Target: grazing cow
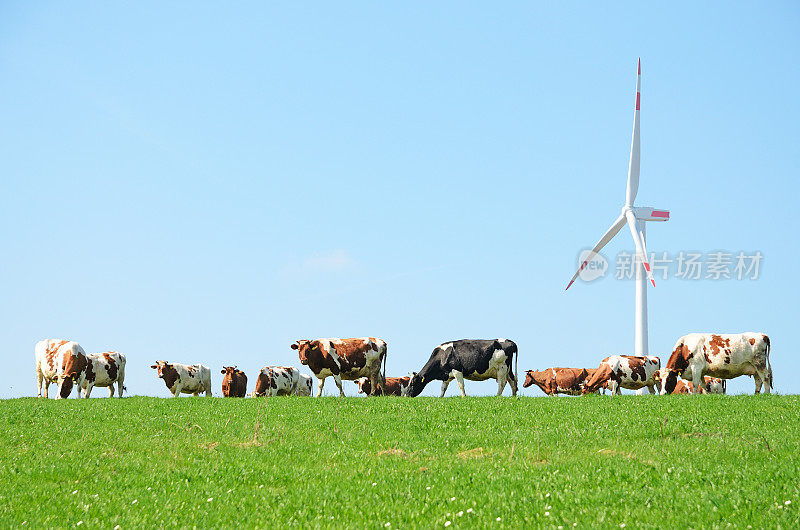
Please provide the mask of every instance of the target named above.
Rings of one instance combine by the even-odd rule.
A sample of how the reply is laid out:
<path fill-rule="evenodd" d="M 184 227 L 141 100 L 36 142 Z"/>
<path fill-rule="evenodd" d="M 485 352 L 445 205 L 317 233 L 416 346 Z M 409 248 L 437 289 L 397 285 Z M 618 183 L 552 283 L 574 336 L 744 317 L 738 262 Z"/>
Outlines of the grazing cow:
<path fill-rule="evenodd" d="M 236 366 L 226 366 L 220 371 L 224 376 L 222 383 L 222 392 L 224 397 L 246 397 L 247 377 L 244 372 L 238 370 Z"/>
<path fill-rule="evenodd" d="M 655 394 L 656 379 L 660 366 L 660 358 L 653 356 L 640 357 L 636 356 L 614 355 L 602 360 L 596 372 L 587 382 L 583 390 L 583 394 L 594 392 L 599 389 L 603 382 L 607 381 L 612 394 L 621 394 L 621 388 L 636 390 L 646 387 L 651 394 Z"/>
<path fill-rule="evenodd" d="M 109 391 L 109 397 L 113 397 L 114 393 L 114 383 L 117 383 L 118 393 L 118 397 L 123 398 L 126 360 L 125 355 L 114 351 L 100 353 L 92 353 L 88 354 L 87 359 L 88 360 L 85 378 L 81 386 L 84 390 L 84 397 L 89 398 L 94 387 L 108 387 Z"/>
<path fill-rule="evenodd" d="M 35 362 L 38 396 L 48 398 L 48 389 L 50 384 L 55 383 L 59 386 L 58 399 L 68 398 L 75 383 L 78 389 L 77 398 L 81 397 L 80 388 L 85 378 L 88 361 L 85 351 L 77 342 L 72 341 L 51 339 L 39 341 L 35 346 Z"/>
<path fill-rule="evenodd" d="M 261 369 L 256 384 L 254 396 L 265 396 L 269 397 L 283 395 L 290 395 L 296 392 L 299 385 L 300 372 L 296 369 L 292 367 L 267 366 Z"/>
<path fill-rule="evenodd" d="M 311 396 L 312 392 L 312 377 L 306 374 L 300 373 L 297 386 L 293 394 L 299 396 Z"/>
<path fill-rule="evenodd" d="M 764 333 L 723 334 L 695 333 L 683 336 L 677 342 L 667 364 L 666 370 L 662 375 L 662 383 L 661 394 L 673 393 L 679 378 L 691 380 L 694 388 L 700 388 L 704 375 L 724 379 L 729 379 L 744 375 L 753 375 L 755 382 L 755 394 L 760 393 L 763 382 L 766 393 L 770 394 L 773 381 L 772 369 L 769 362 L 770 340 Z"/>
<path fill-rule="evenodd" d="M 704 376 L 704 382 L 697 393 L 706 394 L 726 394 L 726 381 L 723 379 Z M 671 393 L 674 394 L 695 394 L 692 382 L 681 379 L 679 379 Z"/>
<path fill-rule="evenodd" d="M 308 366 L 319 380 L 317 396 L 321 396 L 325 380 L 329 376 L 333 377 L 341 396 L 344 396 L 342 385 L 342 380 L 355 380 L 361 377 L 366 377 L 370 379 L 373 392 L 383 386 L 385 378 L 385 368 L 387 348 L 383 340 L 370 337 L 363 338 L 300 340 L 291 345 L 291 349 L 297 349 L 301 364 Z M 383 374 L 381 370 L 381 363 L 383 363 Z"/>
<path fill-rule="evenodd" d="M 382 395 L 405 396 L 407 392 L 411 376 L 407 376 L 403 377 L 386 377 L 385 382 L 385 392 L 378 391 L 375 395 Z M 369 378 L 363 377 L 355 381 L 359 388 L 358 392 L 369 395 L 372 393 L 372 389 Z"/>
<path fill-rule="evenodd" d="M 602 382 L 602 384 L 599 388 L 593 391 L 593 393 L 602 393 L 604 396 L 608 387 L 608 380 Z M 594 376 L 598 369 L 596 368 L 586 368 L 588 374 L 586 379 L 584 382 L 584 387 L 588 381 Z"/>
<path fill-rule="evenodd" d="M 197 395 L 204 392 L 207 398 L 212 395 L 211 376 L 211 372 L 209 368 L 201 364 L 186 365 L 178 363 L 170 363 L 160 360 L 150 367 L 156 369 L 159 377 L 163 379 L 166 386 L 176 399 L 181 393 Z"/>
<path fill-rule="evenodd" d="M 565 394 L 570 395 L 580 395 L 583 389 L 584 383 L 588 376 L 588 370 L 581 368 L 551 368 L 541 371 L 527 370 L 523 389 L 535 384 L 547 395 Z"/>
<path fill-rule="evenodd" d="M 709 376 L 704 376 L 704 383 L 701 389 L 701 393 L 716 394 L 726 394 L 726 380 L 724 379 L 711 377 Z"/>
<path fill-rule="evenodd" d="M 427 384 L 434 380 L 443 380 L 440 398 L 444 396 L 450 382 L 455 378 L 459 386 L 462 397 L 466 395 L 464 387 L 464 379 L 479 381 L 495 378 L 498 383 L 498 396 L 502 395 L 506 382 L 510 383 L 513 396 L 517 394 L 516 364 L 512 373 L 512 362 L 518 354 L 517 345 L 512 341 L 505 339 L 483 340 L 472 340 L 466 339 L 444 343 L 434 349 L 429 359 L 419 373 L 413 374 L 407 392 L 408 397 L 417 397 Z"/>

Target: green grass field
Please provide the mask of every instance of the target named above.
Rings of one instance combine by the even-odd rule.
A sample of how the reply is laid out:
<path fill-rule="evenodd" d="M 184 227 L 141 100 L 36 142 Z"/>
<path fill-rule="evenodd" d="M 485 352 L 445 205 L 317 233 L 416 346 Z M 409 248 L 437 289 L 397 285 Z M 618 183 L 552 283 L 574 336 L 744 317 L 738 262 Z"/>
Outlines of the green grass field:
<path fill-rule="evenodd" d="M 227 526 L 436 527 L 451 526 L 618 527 L 800 527 L 800 396 L 725 396 L 609 397 L 592 396 L 584 398 L 378 398 L 164 399 L 143 397 L 60 401 L 29 398 L 0 401 L 0 527 L 34 526 L 209 527 Z"/>

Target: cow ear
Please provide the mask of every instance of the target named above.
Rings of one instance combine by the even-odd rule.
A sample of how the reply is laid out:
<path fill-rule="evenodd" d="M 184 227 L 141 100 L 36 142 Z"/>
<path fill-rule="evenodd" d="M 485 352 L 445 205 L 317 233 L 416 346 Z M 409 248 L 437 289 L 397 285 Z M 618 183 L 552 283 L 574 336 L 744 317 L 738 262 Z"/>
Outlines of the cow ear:
<path fill-rule="evenodd" d="M 226 374 L 226 370 L 222 369 L 224 370 L 221 370 L 221 374 Z"/>
<path fill-rule="evenodd" d="M 151 365 L 151 368 L 156 369 L 159 367 L 156 365 Z"/>
<path fill-rule="evenodd" d="M 294 350 L 298 350 L 299 348 L 298 343 L 292 343 L 290 347 Z"/>

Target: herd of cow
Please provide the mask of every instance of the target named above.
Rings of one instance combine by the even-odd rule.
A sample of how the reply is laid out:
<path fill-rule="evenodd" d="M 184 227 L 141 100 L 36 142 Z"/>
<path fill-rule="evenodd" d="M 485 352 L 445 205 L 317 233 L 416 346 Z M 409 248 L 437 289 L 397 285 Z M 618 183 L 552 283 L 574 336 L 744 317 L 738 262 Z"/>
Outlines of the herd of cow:
<path fill-rule="evenodd" d="M 726 393 L 725 381 L 745 374 L 755 379 L 755 393 L 760 393 L 763 384 L 766 394 L 772 390 L 772 370 L 769 362 L 770 340 L 764 333 L 719 334 L 694 333 L 679 338 L 663 371 L 659 357 L 614 355 L 603 359 L 598 368 L 550 368 L 543 371 L 527 370 L 523 387 L 536 385 L 547 395 L 561 394 L 580 395 L 608 390 L 619 395 L 621 387 L 642 392 L 646 388 L 653 395 L 660 386 L 660 393 Z M 318 381 L 317 396 L 321 396 L 326 378 L 332 377 L 343 397 L 342 380 L 351 380 L 357 383 L 360 392 L 369 395 L 392 395 L 416 397 L 433 380 L 442 381 L 441 396 L 445 394 L 450 382 L 457 380 L 461 395 L 465 396 L 464 380 L 481 381 L 494 378 L 498 384 L 497 395 L 501 395 L 507 382 L 515 396 L 518 389 L 517 379 L 518 349 L 513 341 L 505 339 L 451 341 L 437 346 L 422 369 L 405 377 L 385 377 L 387 350 L 385 341 L 375 338 L 367 338 L 298 340 L 290 346 L 298 352 L 300 363 L 309 367 Z M 36 343 L 35 350 L 38 395 L 47 398 L 49 384 L 57 383 L 59 398 L 67 398 L 76 387 L 78 397 L 89 397 L 94 387 L 108 387 L 112 398 L 116 383 L 119 397 L 123 396 L 126 358 L 119 352 L 86 353 L 77 342 L 65 340 L 44 340 Z M 159 360 L 152 366 L 174 397 L 184 394 L 212 394 L 210 368 L 199 364 L 187 365 Z M 266 366 L 259 371 L 253 396 L 300 395 L 312 395 L 312 378 L 292 367 Z M 223 371 L 222 392 L 225 397 L 244 397 L 247 393 L 247 376 L 235 366 L 224 366 Z"/>

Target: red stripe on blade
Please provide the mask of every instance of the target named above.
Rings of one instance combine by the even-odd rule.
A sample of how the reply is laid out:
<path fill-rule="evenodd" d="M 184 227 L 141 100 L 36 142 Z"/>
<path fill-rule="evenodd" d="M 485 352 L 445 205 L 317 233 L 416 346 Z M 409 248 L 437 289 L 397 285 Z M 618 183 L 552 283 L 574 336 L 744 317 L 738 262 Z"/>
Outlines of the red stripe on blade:
<path fill-rule="evenodd" d="M 636 104 L 635 108 L 636 110 L 640 110 L 640 94 L 641 93 L 637 92 L 636 97 Z"/>
<path fill-rule="evenodd" d="M 654 217 L 669 218 L 671 212 L 667 211 L 663 211 L 653 210 L 652 214 L 650 214 Z"/>

